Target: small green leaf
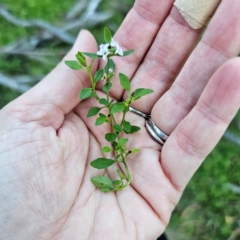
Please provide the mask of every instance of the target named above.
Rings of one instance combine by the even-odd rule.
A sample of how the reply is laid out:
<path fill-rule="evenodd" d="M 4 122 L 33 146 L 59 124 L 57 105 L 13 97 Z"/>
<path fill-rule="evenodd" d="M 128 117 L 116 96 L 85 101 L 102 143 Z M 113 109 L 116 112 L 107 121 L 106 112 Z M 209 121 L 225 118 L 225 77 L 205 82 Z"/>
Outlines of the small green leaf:
<path fill-rule="evenodd" d="M 95 160 L 90 163 L 91 166 L 98 169 L 103 169 L 107 168 L 115 163 L 115 161 L 111 159 L 103 158 L 99 158 Z"/>
<path fill-rule="evenodd" d="M 116 140 L 117 136 L 117 134 L 115 133 L 108 133 L 105 135 L 105 139 L 110 142 L 114 142 Z"/>
<path fill-rule="evenodd" d="M 103 118 L 107 120 L 109 118 L 104 114 L 101 113 L 99 114 L 101 118 Z"/>
<path fill-rule="evenodd" d="M 69 67 L 74 70 L 80 70 L 84 68 L 78 63 L 80 62 L 74 61 L 65 61 L 65 64 Z"/>
<path fill-rule="evenodd" d="M 103 98 L 101 98 L 100 100 L 99 98 L 99 103 L 103 105 L 108 106 L 109 103 L 108 103 L 107 99 Z"/>
<path fill-rule="evenodd" d="M 111 82 L 107 82 L 103 87 L 102 90 L 105 92 L 109 92 L 111 87 L 112 87 L 112 83 Z"/>
<path fill-rule="evenodd" d="M 83 54 L 93 59 L 95 59 L 99 57 L 97 54 L 86 52 L 82 52 Z"/>
<path fill-rule="evenodd" d="M 115 149 L 116 148 L 118 144 L 116 143 L 118 142 L 114 141 L 113 140 L 112 145 Z"/>
<path fill-rule="evenodd" d="M 131 124 L 127 121 L 124 120 L 123 123 L 123 128 L 125 131 L 125 132 L 129 133 L 131 130 Z"/>
<path fill-rule="evenodd" d="M 97 126 L 101 125 L 106 122 L 107 122 L 107 119 L 100 117 L 96 119 L 95 124 Z"/>
<path fill-rule="evenodd" d="M 80 52 L 79 51 L 76 55 L 76 57 L 80 64 L 85 67 L 87 66 L 86 61 L 86 59 L 84 55 Z"/>
<path fill-rule="evenodd" d="M 130 151 L 133 153 L 137 153 L 141 151 L 140 149 L 135 148 Z"/>
<path fill-rule="evenodd" d="M 116 124 L 114 124 L 113 127 L 114 130 L 118 132 L 122 132 L 122 129 L 120 125 Z"/>
<path fill-rule="evenodd" d="M 109 61 L 109 64 L 106 64 L 104 68 L 106 74 L 108 72 L 110 68 L 111 69 L 112 69 L 114 73 L 115 69 L 115 64 L 111 58 Z"/>
<path fill-rule="evenodd" d="M 121 180 L 123 180 L 127 178 L 119 169 L 117 169 L 117 173 Z"/>
<path fill-rule="evenodd" d="M 125 75 L 121 73 L 119 75 L 120 82 L 122 86 L 125 90 L 130 91 L 130 79 Z"/>
<path fill-rule="evenodd" d="M 93 91 L 90 97 L 95 98 L 97 101 L 97 98 L 95 94 L 94 93 Z"/>
<path fill-rule="evenodd" d="M 127 134 L 132 134 L 138 132 L 141 128 L 137 126 L 133 126 L 132 124 L 130 131 L 128 131 L 124 129 L 124 132 Z"/>
<path fill-rule="evenodd" d="M 133 126 L 132 124 L 131 129 L 129 133 L 133 133 L 138 132 L 141 128 L 137 126 Z"/>
<path fill-rule="evenodd" d="M 123 138 L 118 141 L 118 145 L 119 147 L 125 145 L 128 141 L 128 139 L 127 138 Z"/>
<path fill-rule="evenodd" d="M 125 51 L 123 52 L 123 56 L 127 56 L 133 53 L 134 51 L 132 48 L 131 50 Z"/>
<path fill-rule="evenodd" d="M 99 82 L 102 78 L 104 73 L 104 70 L 103 69 L 99 69 L 95 74 L 94 77 L 94 81 L 95 83 Z"/>
<path fill-rule="evenodd" d="M 96 187 L 101 189 L 102 191 L 106 189 L 111 190 L 114 188 L 113 184 L 110 178 L 109 178 L 105 176 L 95 176 L 97 177 L 92 177 L 91 180 L 92 182 Z"/>
<path fill-rule="evenodd" d="M 102 148 L 102 152 L 105 153 L 111 152 L 111 148 L 107 146 L 105 146 Z"/>
<path fill-rule="evenodd" d="M 110 110 L 111 114 L 112 114 L 116 113 L 121 112 L 125 109 L 125 107 L 124 103 L 115 103 L 111 108 L 111 112 Z"/>
<path fill-rule="evenodd" d="M 110 192 L 112 189 L 113 191 L 113 189 L 109 187 L 109 188 L 104 187 L 104 188 L 99 189 L 103 192 Z"/>
<path fill-rule="evenodd" d="M 113 60 L 111 58 L 109 61 L 109 68 L 113 70 L 114 72 L 115 70 L 115 64 Z"/>
<path fill-rule="evenodd" d="M 110 44 L 112 39 L 112 36 L 110 31 L 106 26 L 104 29 L 104 36 L 105 42 Z"/>
<path fill-rule="evenodd" d="M 84 100 L 85 99 L 89 98 L 91 96 L 92 92 L 93 92 L 91 88 L 83 88 L 80 93 L 80 99 Z"/>
<path fill-rule="evenodd" d="M 92 107 L 88 112 L 87 116 L 88 118 L 96 115 L 100 112 L 101 108 L 97 107 Z"/>
<path fill-rule="evenodd" d="M 135 90 L 133 99 L 136 100 L 142 97 L 143 96 L 153 93 L 153 90 L 149 89 L 142 88 Z"/>
<path fill-rule="evenodd" d="M 111 182 L 113 183 L 113 185 L 117 186 L 121 184 L 122 182 L 119 180 L 115 180 Z"/>
<path fill-rule="evenodd" d="M 99 118 L 96 119 L 96 121 L 95 125 L 100 125 L 104 123 L 104 122 L 108 122 L 109 124 L 109 118 L 105 115 L 101 113 L 99 113 Z"/>

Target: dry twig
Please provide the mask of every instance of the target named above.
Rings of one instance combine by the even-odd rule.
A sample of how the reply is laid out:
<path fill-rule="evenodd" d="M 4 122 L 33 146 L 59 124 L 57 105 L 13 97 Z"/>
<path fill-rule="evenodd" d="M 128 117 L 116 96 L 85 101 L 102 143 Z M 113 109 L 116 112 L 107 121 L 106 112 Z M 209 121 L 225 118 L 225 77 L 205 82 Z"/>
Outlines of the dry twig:
<path fill-rule="evenodd" d="M 5 9 L 1 7 L 0 8 L 0 15 L 6 19 L 8 21 L 13 24 L 17 26 L 24 27 L 36 27 L 44 30 L 48 32 L 54 36 L 65 42 L 69 44 L 73 44 L 75 40 L 75 37 L 71 36 L 70 34 L 66 32 L 62 29 L 52 25 L 49 23 L 45 21 L 37 19 L 38 20 L 22 20 L 17 18 L 11 14 Z"/>
<path fill-rule="evenodd" d="M 66 15 L 66 20 L 70 21 L 75 19 L 78 15 L 79 14 L 85 9 L 87 4 L 88 0 L 81 0 L 79 1 L 75 4 L 74 5 L 69 11 Z"/>
<path fill-rule="evenodd" d="M 30 88 L 30 86 L 26 84 L 22 83 L 20 83 L 17 81 L 1 73 L 0 74 L 0 84 L 7 87 L 17 91 L 23 93 L 29 90 Z"/>
<path fill-rule="evenodd" d="M 228 131 L 225 132 L 223 137 L 228 140 L 239 146 L 240 146 L 240 138 L 234 134 Z"/>

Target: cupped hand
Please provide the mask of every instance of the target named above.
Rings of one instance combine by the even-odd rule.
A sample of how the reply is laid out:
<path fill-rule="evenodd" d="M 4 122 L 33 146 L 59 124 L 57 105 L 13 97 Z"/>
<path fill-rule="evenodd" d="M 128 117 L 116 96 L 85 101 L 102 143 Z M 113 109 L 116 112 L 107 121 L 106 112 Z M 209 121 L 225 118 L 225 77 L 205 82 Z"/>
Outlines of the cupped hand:
<path fill-rule="evenodd" d="M 82 88 L 91 85 L 87 76 L 83 71 L 72 71 L 61 62 L 47 77 L 31 90 L 6 106 L 0 112 L 0 200 L 1 204 L 0 219 L 0 239 L 23 240 L 41 239 L 62 240 L 70 239 L 115 240 L 122 239 L 154 240 L 164 231 L 172 212 L 189 180 L 204 159 L 217 143 L 240 106 L 240 59 L 234 58 L 240 49 L 240 4 L 238 0 L 222 1 L 200 42 L 195 46 L 203 30 L 194 30 L 189 27 L 175 7 L 172 7 L 173 1 L 137 1 L 116 34 L 115 39 L 126 49 L 135 49 L 134 54 L 125 58 L 116 58 L 115 62 L 117 66 L 116 77 L 120 71 L 130 77 L 132 90 L 142 87 L 154 89 L 154 93 L 134 104 L 135 108 L 146 113 L 151 113 L 153 120 L 161 130 L 170 135 L 163 148 L 151 138 L 145 128 L 144 119 L 129 112 L 126 119 L 143 129 L 129 138 L 129 148 L 133 147 L 142 148 L 141 152 L 131 156 L 128 160 L 133 179 L 129 187 L 119 192 L 102 193 L 93 186 L 90 180 L 93 176 L 105 174 L 115 178 L 114 167 L 107 171 L 98 171 L 89 165 L 90 161 L 101 156 L 101 148 L 105 145 L 104 134 L 107 130 L 107 126 L 98 127 L 94 126 L 94 118 L 86 118 L 88 109 L 96 104 L 92 99 L 80 102 L 79 93 Z M 96 42 L 89 32 L 82 30 L 74 46 L 65 59 L 73 59 L 76 51 L 97 52 Z M 121 90 L 116 78 L 110 95 L 118 101 L 126 96 Z M 93 72 L 99 67 L 96 61 Z"/>

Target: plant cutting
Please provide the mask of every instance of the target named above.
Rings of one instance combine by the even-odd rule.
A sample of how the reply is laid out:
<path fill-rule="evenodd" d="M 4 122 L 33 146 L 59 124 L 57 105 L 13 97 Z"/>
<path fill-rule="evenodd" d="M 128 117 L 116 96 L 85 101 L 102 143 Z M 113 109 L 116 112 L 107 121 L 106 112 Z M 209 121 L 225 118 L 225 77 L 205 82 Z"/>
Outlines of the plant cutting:
<path fill-rule="evenodd" d="M 128 149 L 127 144 L 129 139 L 126 137 L 130 134 L 133 134 L 140 131 L 140 127 L 133 125 L 126 120 L 126 116 L 129 111 L 129 106 L 140 98 L 153 92 L 153 90 L 145 88 L 140 88 L 132 92 L 130 86 L 130 80 L 124 73 L 119 73 L 118 78 L 122 87 L 127 92 L 128 96 L 126 100 L 119 102 L 111 98 L 110 93 L 112 85 L 112 81 L 115 74 L 115 64 L 112 58 L 115 57 L 125 57 L 133 53 L 134 50 L 130 50 L 124 51 L 122 47 L 114 39 L 109 29 L 105 27 L 104 34 L 105 43 L 100 45 L 98 53 L 80 52 L 76 53 L 76 60 L 65 61 L 67 66 L 74 70 L 85 70 L 88 74 L 91 83 L 91 87 L 82 89 L 80 93 L 80 99 L 85 100 L 89 98 L 94 98 L 100 105 L 90 108 L 87 115 L 88 118 L 96 116 L 95 126 L 99 126 L 103 124 L 107 124 L 111 126 L 111 131 L 105 133 L 106 145 L 102 147 L 102 156 L 90 162 L 91 166 L 98 169 L 106 169 L 110 167 L 114 164 L 122 164 L 126 168 L 124 172 L 117 168 L 118 179 L 111 179 L 107 176 L 96 176 L 91 178 L 92 183 L 103 192 L 106 192 L 120 190 L 130 185 L 132 178 L 127 162 L 127 157 L 131 154 L 137 153 L 141 150 L 137 148 Z M 105 63 L 104 68 L 100 69 L 93 75 L 92 72 L 93 63 L 97 58 L 102 58 Z M 105 97 L 99 97 L 96 90 L 97 86 L 102 80 L 103 84 L 102 91 L 105 93 Z M 109 159 L 104 155 L 111 153 L 116 159 Z M 88 65 L 86 60 L 86 56 L 91 59 L 91 63 Z"/>

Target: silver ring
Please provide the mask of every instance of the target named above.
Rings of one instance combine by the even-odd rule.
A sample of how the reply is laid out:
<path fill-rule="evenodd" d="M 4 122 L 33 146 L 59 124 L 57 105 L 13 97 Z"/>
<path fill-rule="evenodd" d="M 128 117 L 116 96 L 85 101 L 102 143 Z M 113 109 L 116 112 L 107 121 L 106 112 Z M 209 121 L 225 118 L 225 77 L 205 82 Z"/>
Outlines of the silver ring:
<path fill-rule="evenodd" d="M 146 119 L 146 127 L 151 136 L 159 143 L 162 145 L 164 145 L 165 141 L 168 139 L 168 135 L 166 134 L 157 127 L 151 118 L 151 115 L 146 114 L 141 112 L 142 111 L 137 110 L 134 108 L 130 106 L 129 107 L 129 111 L 130 111 Z"/>
<path fill-rule="evenodd" d="M 146 127 L 151 136 L 159 143 L 162 145 L 164 145 L 165 142 L 158 136 L 151 126 L 149 122 L 150 120 L 151 119 L 147 119 L 146 122 Z"/>
<path fill-rule="evenodd" d="M 142 112 L 137 110 L 134 108 L 130 106 L 129 107 L 129 111 L 130 111 L 146 119 L 149 119 L 151 116 L 147 114 L 143 113 Z"/>
<path fill-rule="evenodd" d="M 158 137 L 165 141 L 168 139 L 168 135 L 161 131 L 155 124 L 151 118 L 148 120 L 148 122 L 149 124 L 153 130 L 154 130 Z"/>

